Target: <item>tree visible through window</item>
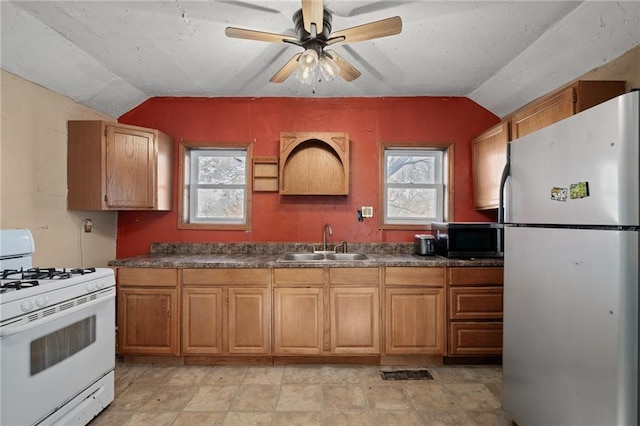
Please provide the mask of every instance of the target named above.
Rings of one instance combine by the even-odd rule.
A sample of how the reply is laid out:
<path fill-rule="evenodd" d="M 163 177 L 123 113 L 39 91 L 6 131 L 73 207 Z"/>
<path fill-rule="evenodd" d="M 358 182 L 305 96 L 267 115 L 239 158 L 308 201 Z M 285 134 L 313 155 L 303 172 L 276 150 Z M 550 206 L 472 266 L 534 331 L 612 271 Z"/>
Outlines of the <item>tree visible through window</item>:
<path fill-rule="evenodd" d="M 421 225 L 443 220 L 444 214 L 444 151 L 440 149 L 419 149 L 385 148 L 384 153 L 384 224 Z"/>
<path fill-rule="evenodd" d="M 250 193 L 247 164 L 249 157 L 247 148 L 216 148 L 191 146 L 183 148 L 184 168 L 182 194 L 182 216 L 181 227 L 205 227 L 209 226 L 220 227 L 247 227 L 250 198 Z"/>

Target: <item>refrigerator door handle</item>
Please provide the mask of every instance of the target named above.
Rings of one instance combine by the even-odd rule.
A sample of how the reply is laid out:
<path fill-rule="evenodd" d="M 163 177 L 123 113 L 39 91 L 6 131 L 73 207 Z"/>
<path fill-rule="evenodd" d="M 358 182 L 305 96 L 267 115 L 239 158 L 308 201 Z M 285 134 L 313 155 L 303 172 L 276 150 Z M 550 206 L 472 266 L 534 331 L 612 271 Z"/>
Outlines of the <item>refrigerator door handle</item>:
<path fill-rule="evenodd" d="M 499 190 L 498 220 L 499 225 L 505 223 L 504 213 L 505 203 L 505 188 L 507 179 L 510 175 L 510 159 L 511 143 L 507 143 L 506 150 L 506 163 L 502 173 Z"/>

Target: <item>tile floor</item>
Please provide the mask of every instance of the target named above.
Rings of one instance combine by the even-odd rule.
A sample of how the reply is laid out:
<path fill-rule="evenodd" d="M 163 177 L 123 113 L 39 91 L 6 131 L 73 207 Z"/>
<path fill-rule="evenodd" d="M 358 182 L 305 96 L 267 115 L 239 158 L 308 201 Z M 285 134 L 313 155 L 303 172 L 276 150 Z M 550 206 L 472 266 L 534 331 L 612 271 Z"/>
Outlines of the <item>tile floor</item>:
<path fill-rule="evenodd" d="M 380 370 L 394 370 L 390 367 L 364 366 L 302 366 L 298 365 L 276 366 L 177 366 L 122 364 L 116 364 L 116 397 L 112 404 L 91 422 L 91 426 L 116 425 L 347 425 L 490 425 L 509 426 L 513 424 L 501 407 L 502 371 L 499 366 L 444 366 L 428 367 L 434 380 L 382 380 Z"/>

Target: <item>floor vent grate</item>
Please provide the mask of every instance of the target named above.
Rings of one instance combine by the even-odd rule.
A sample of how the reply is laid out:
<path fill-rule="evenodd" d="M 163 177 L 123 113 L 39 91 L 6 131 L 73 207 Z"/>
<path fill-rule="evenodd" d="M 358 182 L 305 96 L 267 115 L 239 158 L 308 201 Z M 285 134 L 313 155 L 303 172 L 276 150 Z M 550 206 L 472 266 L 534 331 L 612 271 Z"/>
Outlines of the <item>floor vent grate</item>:
<path fill-rule="evenodd" d="M 381 375 L 383 380 L 432 380 L 433 378 L 430 372 L 425 369 L 420 370 L 408 370 L 386 371 L 381 371 Z"/>

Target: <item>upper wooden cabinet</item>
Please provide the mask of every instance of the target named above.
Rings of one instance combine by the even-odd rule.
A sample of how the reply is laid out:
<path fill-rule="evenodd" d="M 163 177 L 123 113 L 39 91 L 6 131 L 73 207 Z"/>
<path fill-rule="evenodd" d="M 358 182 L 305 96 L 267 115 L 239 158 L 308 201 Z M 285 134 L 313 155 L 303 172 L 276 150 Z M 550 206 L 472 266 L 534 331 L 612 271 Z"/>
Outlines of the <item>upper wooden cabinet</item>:
<path fill-rule="evenodd" d="M 507 142 L 524 136 L 624 93 L 625 89 L 625 81 L 586 81 L 582 80 L 560 89 L 529 104 L 507 117 L 500 123 L 484 132 L 472 141 L 472 158 L 474 193 L 474 205 L 477 210 L 497 208 L 499 201 L 499 187 L 502 171 L 506 162 L 506 146 Z"/>
<path fill-rule="evenodd" d="M 68 121 L 68 132 L 67 178 L 68 182 L 68 209 L 75 210 L 172 210 L 173 141 L 169 136 L 157 130 L 101 121 Z"/>
<path fill-rule="evenodd" d="M 349 138 L 348 133 L 314 132 L 288 132 L 281 134 L 280 151 L 280 194 L 287 195 L 349 195 Z"/>
<path fill-rule="evenodd" d="M 499 187 L 502 172 L 506 163 L 506 146 L 509 140 L 508 135 L 508 122 L 501 122 L 501 123 L 489 129 L 472 141 L 472 161 L 474 185 L 474 205 L 476 209 L 482 209 L 497 208 L 499 201 Z"/>
<path fill-rule="evenodd" d="M 511 118 L 511 140 L 517 139 L 596 105 L 625 93 L 625 81 L 577 81 L 569 86 L 541 98 L 515 112 Z"/>

